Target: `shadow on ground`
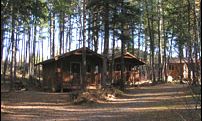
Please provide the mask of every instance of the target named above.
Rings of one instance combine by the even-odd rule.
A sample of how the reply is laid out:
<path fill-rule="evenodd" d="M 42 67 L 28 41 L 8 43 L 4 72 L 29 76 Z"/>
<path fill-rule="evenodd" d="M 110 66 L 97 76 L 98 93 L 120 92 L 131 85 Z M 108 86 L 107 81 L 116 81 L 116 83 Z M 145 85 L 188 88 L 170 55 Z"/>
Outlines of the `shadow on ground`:
<path fill-rule="evenodd" d="M 182 85 L 164 84 L 160 85 L 148 87 L 128 88 L 127 93 L 123 97 L 119 98 L 115 98 L 109 101 L 105 102 L 101 102 L 98 104 L 72 105 L 69 101 L 69 97 L 67 93 L 51 93 L 43 92 L 27 91 L 23 92 L 1 93 L 1 119 L 5 121 L 28 121 L 33 120 L 42 121 L 46 120 L 48 121 L 52 120 L 83 121 L 138 121 L 179 121 L 183 120 L 192 121 L 197 121 L 201 120 L 201 114 L 200 116 L 201 109 L 195 110 L 195 103 L 191 95 L 188 95 L 187 91 L 187 85 Z"/>

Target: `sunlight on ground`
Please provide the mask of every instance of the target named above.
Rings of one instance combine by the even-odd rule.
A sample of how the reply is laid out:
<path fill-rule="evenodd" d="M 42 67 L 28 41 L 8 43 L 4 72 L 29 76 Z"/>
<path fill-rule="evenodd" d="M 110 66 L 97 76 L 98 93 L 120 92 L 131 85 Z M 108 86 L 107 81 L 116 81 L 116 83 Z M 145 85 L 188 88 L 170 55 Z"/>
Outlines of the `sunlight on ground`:
<path fill-rule="evenodd" d="M 195 109 L 196 105 L 195 105 L 191 95 L 186 94 L 182 86 L 177 87 L 175 86 L 168 86 L 166 85 L 164 86 L 144 87 L 144 89 L 132 89 L 130 88 L 128 93 L 123 95 L 123 97 L 113 97 L 111 94 L 107 100 L 108 101 L 101 101 L 96 104 L 77 105 L 73 105 L 69 102 L 67 100 L 68 97 L 66 93 L 59 93 L 33 92 L 13 93 L 9 96 L 10 93 L 4 94 L 1 106 L 1 112 L 3 119 L 8 119 L 12 121 L 21 121 L 25 120 L 28 121 L 33 119 L 38 121 L 43 120 L 71 120 L 75 121 L 82 120 L 87 121 L 91 120 L 96 121 L 104 120 L 123 121 L 127 121 L 133 119 L 140 120 L 145 120 L 149 121 L 157 118 L 161 118 L 157 120 L 170 120 L 166 119 L 171 117 L 175 120 L 172 121 L 183 119 L 179 116 L 184 116 L 185 114 L 185 119 L 188 120 L 192 113 L 196 112 Z M 198 111 L 199 113 L 202 107 L 198 106 Z M 193 117 L 197 115 L 193 114 Z M 29 95 L 31 93 L 34 95 Z M 18 94 L 18 96 L 15 95 Z"/>
<path fill-rule="evenodd" d="M 95 109 L 88 109 L 88 108 L 84 110 L 84 109 L 80 108 L 82 109 L 77 108 L 71 109 L 73 107 L 63 106 L 65 107 L 61 106 L 60 107 L 58 106 L 5 106 L 1 108 L 4 109 L 23 109 L 21 110 L 30 109 L 45 109 L 54 110 L 67 111 L 71 112 L 72 111 L 82 112 L 91 111 L 100 111 L 113 110 L 113 108 L 103 108 L 99 109 L 101 108 Z M 126 112 L 129 111 L 135 111 L 139 110 L 137 111 L 155 110 L 159 110 L 176 109 L 185 109 L 187 108 L 183 105 L 168 105 L 164 106 L 159 106 L 145 107 L 141 107 L 135 108 L 127 107 L 119 108 L 123 111 L 124 109 Z M 195 107 L 195 105 L 194 104 L 190 104 L 189 107 L 190 109 L 194 109 Z M 199 108 L 201 108 L 200 106 Z"/>
<path fill-rule="evenodd" d="M 180 94 L 184 94 L 184 92 L 159 92 L 157 93 L 151 93 L 137 94 L 124 94 L 127 96 L 142 97 L 143 96 L 159 96 L 172 95 Z"/>

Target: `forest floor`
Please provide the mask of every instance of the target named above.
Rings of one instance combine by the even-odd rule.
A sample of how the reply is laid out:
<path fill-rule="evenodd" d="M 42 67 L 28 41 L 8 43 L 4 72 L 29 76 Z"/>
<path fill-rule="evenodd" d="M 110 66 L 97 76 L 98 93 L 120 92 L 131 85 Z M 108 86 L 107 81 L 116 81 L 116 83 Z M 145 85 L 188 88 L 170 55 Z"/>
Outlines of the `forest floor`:
<path fill-rule="evenodd" d="M 4 121 L 59 121 L 63 120 L 68 121 L 201 121 L 201 108 L 199 103 L 198 110 L 195 110 L 196 106 L 196 102 L 193 98 L 187 85 L 177 84 L 160 84 L 160 85 L 144 87 L 133 87 L 127 88 L 127 91 L 120 97 L 114 98 L 109 101 L 105 101 L 97 103 L 77 105 L 72 104 L 69 100 L 69 96 L 67 92 L 61 93 L 53 93 L 34 91 L 8 92 L 1 92 L 1 120 Z"/>

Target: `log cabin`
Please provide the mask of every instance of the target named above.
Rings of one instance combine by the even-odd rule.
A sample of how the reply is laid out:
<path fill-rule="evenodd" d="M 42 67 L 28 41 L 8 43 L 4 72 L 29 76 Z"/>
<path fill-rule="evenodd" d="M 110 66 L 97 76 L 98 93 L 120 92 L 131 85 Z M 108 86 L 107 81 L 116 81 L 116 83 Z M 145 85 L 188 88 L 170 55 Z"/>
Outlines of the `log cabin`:
<path fill-rule="evenodd" d="M 139 59 L 134 55 L 128 52 L 124 52 L 124 57 L 123 55 L 125 68 L 124 71 L 125 69 L 124 76 L 126 81 L 124 81 L 128 84 L 133 84 L 141 79 L 140 74 L 138 68 L 135 68 L 142 65 L 145 65 L 145 62 L 144 61 Z M 112 73 L 112 83 L 117 83 L 117 81 L 121 79 L 121 53 L 118 53 L 114 55 L 114 71 Z M 110 61 L 112 61 L 112 59 L 110 56 Z"/>
<path fill-rule="evenodd" d="M 54 91 L 52 92 L 59 91 L 63 91 L 63 89 L 80 89 L 81 87 L 81 75 L 82 53 L 82 49 L 84 48 L 80 48 L 73 51 L 71 51 L 51 59 L 41 62 L 35 65 L 42 65 L 43 72 L 42 73 L 43 80 L 42 85 L 45 90 Z M 99 54 L 93 51 L 88 48 L 86 48 L 86 80 L 87 86 L 93 86 L 95 87 L 99 86 L 101 79 L 101 74 L 100 74 L 102 67 L 101 69 L 102 59 L 102 55 Z"/>
<path fill-rule="evenodd" d="M 196 64 L 195 60 L 194 62 L 193 63 L 189 63 L 188 60 L 189 59 L 182 59 L 180 64 L 180 59 L 178 58 L 173 58 L 169 60 L 168 67 L 168 72 L 167 70 L 168 76 L 171 76 L 173 80 L 180 80 L 180 76 L 182 72 L 183 76 L 182 74 L 183 78 L 183 80 L 188 80 L 188 72 L 190 68 L 190 71 L 191 75 L 190 76 L 192 80 L 193 78 L 193 74 L 192 69 L 195 67 L 199 68 L 197 69 L 199 70 L 200 60 L 198 60 L 197 65 L 194 66 L 194 64 Z M 192 59 L 194 60 L 196 59 Z"/>

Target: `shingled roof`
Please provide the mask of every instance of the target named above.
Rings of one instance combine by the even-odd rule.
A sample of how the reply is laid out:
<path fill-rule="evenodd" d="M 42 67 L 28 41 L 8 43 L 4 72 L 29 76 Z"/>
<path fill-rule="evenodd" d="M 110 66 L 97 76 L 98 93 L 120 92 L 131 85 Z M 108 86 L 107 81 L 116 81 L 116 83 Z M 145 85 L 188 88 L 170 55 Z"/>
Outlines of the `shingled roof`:
<path fill-rule="evenodd" d="M 53 58 L 49 59 L 42 62 L 40 62 L 34 65 L 38 65 L 48 63 L 53 62 L 57 60 L 59 60 L 65 57 L 67 57 L 73 55 L 82 55 L 82 49 L 84 48 L 80 48 L 75 50 L 59 55 L 60 56 L 56 56 Z M 99 54 L 94 51 L 89 49 L 89 48 L 86 47 L 86 55 L 89 56 L 95 56 L 101 59 L 102 59 L 102 55 Z"/>
<path fill-rule="evenodd" d="M 169 61 L 169 63 L 174 63 L 179 64 L 180 63 L 180 59 L 178 58 L 171 58 Z M 181 63 L 189 63 L 188 60 L 188 58 L 183 58 L 181 61 Z M 193 63 L 195 63 L 195 58 L 193 58 Z M 197 59 L 197 62 L 200 63 L 200 61 L 201 60 Z"/>
<path fill-rule="evenodd" d="M 58 56 L 55 56 L 55 57 L 44 61 L 36 64 L 34 65 L 47 64 L 45 63 L 56 62 L 54 61 L 59 60 L 66 57 L 74 55 L 82 55 L 82 49 L 84 48 L 80 48 L 75 50 L 74 50 L 63 54 Z M 144 61 L 139 59 L 134 55 L 130 54 L 132 53 L 126 52 L 124 54 L 124 59 L 132 62 L 136 65 L 144 65 L 145 63 Z M 86 55 L 89 56 L 94 56 L 98 58 L 103 59 L 103 56 L 90 49 L 86 47 Z M 117 60 L 121 59 L 121 53 L 116 53 L 114 57 L 115 60 Z M 107 59 L 111 60 L 111 56 Z"/>
<path fill-rule="evenodd" d="M 132 62 L 136 64 L 134 65 L 142 65 L 146 64 L 143 60 L 139 59 L 134 55 L 128 52 L 124 52 L 124 59 L 127 60 L 131 61 Z M 117 53 L 114 55 L 114 59 L 117 60 L 121 59 L 121 53 L 119 53 L 121 52 Z M 112 56 L 111 57 L 110 55 L 109 60 L 112 60 Z"/>

